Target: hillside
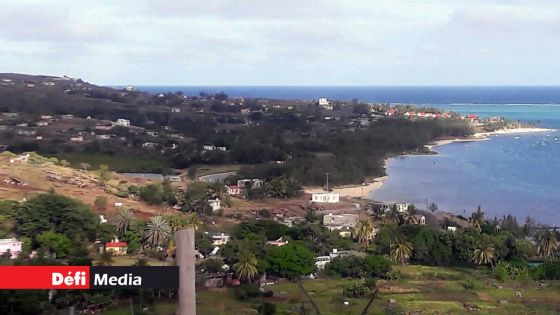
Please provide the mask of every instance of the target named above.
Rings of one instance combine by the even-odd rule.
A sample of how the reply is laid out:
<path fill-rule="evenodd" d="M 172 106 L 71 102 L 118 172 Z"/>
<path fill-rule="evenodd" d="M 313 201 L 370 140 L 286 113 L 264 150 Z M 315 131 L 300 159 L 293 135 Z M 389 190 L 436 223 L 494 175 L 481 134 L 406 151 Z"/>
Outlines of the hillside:
<path fill-rule="evenodd" d="M 116 210 L 115 203 L 122 203 L 124 207 L 135 210 L 136 214 L 141 217 L 147 217 L 159 210 L 158 207 L 150 206 L 134 197 L 118 197 L 130 185 L 139 185 L 149 183 L 147 179 L 130 178 L 112 173 L 105 186 L 100 185 L 100 176 L 98 172 L 79 170 L 59 165 L 57 159 L 48 159 L 33 153 L 29 154 L 27 161 L 24 155 L 17 156 L 9 152 L 2 152 L 0 156 L 0 199 L 22 200 L 24 198 L 28 198 L 36 194 L 54 190 L 59 193 L 82 201 L 92 205 L 96 197 L 102 196 L 107 198 L 107 209 L 97 209 L 102 214 L 111 214 Z"/>

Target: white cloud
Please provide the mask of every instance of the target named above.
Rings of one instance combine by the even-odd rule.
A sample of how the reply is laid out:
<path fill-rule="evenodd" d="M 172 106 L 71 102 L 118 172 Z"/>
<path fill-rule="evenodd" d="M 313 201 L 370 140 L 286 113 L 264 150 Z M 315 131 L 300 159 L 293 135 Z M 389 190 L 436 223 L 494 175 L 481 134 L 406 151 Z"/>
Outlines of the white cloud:
<path fill-rule="evenodd" d="M 0 68 L 6 71 L 75 75 L 99 83 L 198 84 L 520 84 L 560 83 L 554 75 L 543 72 L 543 68 L 551 70 L 560 68 L 558 62 L 549 57 L 560 52 L 560 45 L 553 41 L 559 28 L 559 5 L 551 1 L 539 0 L 358 0 L 351 1 L 339 0 L 199 0 L 177 1 L 149 0 L 142 1 L 118 0 L 109 2 L 58 0 L 0 0 Z"/>

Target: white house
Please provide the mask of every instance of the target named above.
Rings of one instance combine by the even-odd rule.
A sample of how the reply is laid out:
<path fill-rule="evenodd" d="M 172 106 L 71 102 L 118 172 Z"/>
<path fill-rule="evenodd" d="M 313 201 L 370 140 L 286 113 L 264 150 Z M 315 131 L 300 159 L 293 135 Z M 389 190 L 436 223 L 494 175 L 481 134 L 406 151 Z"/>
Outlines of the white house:
<path fill-rule="evenodd" d="M 221 209 L 221 203 L 220 199 L 216 198 L 217 199 L 212 199 L 208 200 L 208 203 L 211 208 L 213 212 L 215 212 Z"/>
<path fill-rule="evenodd" d="M 323 225 L 331 231 L 336 230 L 351 229 L 356 227 L 359 220 L 359 214 L 346 214 L 334 215 L 330 213 L 323 216 Z"/>
<path fill-rule="evenodd" d="M 216 146 L 212 145 L 203 145 L 203 149 L 207 151 L 212 151 L 216 150 Z"/>
<path fill-rule="evenodd" d="M 121 118 L 117 119 L 116 124 L 116 125 L 126 127 L 130 127 L 131 124 L 130 121 L 131 120 Z"/>
<path fill-rule="evenodd" d="M 337 193 L 332 192 L 329 192 L 325 193 L 316 193 L 312 194 L 312 198 L 311 200 L 312 202 L 321 203 L 338 203 L 339 201 L 339 194 Z"/>
<path fill-rule="evenodd" d="M 328 256 L 317 256 L 315 259 L 315 264 L 318 270 L 324 270 L 325 266 L 333 259 L 340 256 L 346 256 L 350 253 L 347 251 L 340 251 L 340 253 L 337 249 L 333 249 L 331 253 L 330 252 Z"/>
<path fill-rule="evenodd" d="M 72 137 L 71 136 L 70 141 L 75 142 L 83 142 L 84 140 L 83 136 L 75 136 L 77 137 Z"/>
<path fill-rule="evenodd" d="M 220 234 L 216 234 L 212 235 L 212 245 L 215 246 L 220 246 L 225 245 L 229 242 L 230 238 L 230 236 L 229 234 L 221 233 Z"/>
<path fill-rule="evenodd" d="M 12 254 L 10 258 L 15 259 L 19 254 L 22 250 L 22 242 L 21 242 L 14 238 L 10 238 L 12 239 L 0 239 L 0 255 L 2 255 L 8 252 Z"/>
<path fill-rule="evenodd" d="M 326 106 L 330 104 L 329 100 L 327 98 L 323 97 L 321 99 L 320 97 L 318 101 L 320 106 Z"/>
<path fill-rule="evenodd" d="M 226 187 L 228 195 L 239 195 L 241 194 L 241 190 L 240 187 L 232 185 L 226 185 Z"/>
<path fill-rule="evenodd" d="M 456 232 L 457 228 L 456 226 L 447 226 L 447 230 L 451 232 Z"/>

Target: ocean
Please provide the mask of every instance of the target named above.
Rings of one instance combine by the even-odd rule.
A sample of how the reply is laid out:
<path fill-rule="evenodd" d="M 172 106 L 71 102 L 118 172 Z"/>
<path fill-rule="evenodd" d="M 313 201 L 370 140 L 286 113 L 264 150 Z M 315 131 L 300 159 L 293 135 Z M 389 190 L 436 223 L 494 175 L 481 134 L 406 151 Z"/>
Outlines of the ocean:
<path fill-rule="evenodd" d="M 390 159 L 387 166 L 388 178 L 380 189 L 372 193 L 368 198 L 385 202 L 409 202 L 425 209 L 427 203 L 436 203 L 440 209 L 467 216 L 480 205 L 488 217 L 513 214 L 522 222 L 526 216 L 531 216 L 544 223 L 560 225 L 560 131 L 530 134 L 493 136 L 487 141 L 454 143 L 434 148 L 440 154 L 427 156 L 403 156 Z M 474 113 L 484 117 L 502 116 L 512 120 L 535 123 L 539 127 L 560 129 L 560 86 L 506 87 L 427 87 L 309 86 L 163 86 L 149 86 L 138 89 L 153 92 L 168 92 L 181 91 L 189 96 L 203 91 L 213 93 L 222 91 L 231 96 L 255 97 L 285 99 L 317 99 L 321 97 L 344 100 L 356 99 L 366 102 L 403 103 L 420 106 L 430 106 L 465 114 Z"/>

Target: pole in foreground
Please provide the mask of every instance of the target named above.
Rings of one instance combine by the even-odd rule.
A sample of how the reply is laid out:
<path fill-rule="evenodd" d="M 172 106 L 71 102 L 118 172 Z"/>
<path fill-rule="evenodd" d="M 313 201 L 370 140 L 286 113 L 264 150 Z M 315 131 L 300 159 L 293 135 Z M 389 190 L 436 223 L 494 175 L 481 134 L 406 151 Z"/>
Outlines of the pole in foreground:
<path fill-rule="evenodd" d="M 176 253 L 177 263 L 179 267 L 179 308 L 176 315 L 196 315 L 195 277 L 195 232 L 193 228 L 188 228 L 176 232 L 175 236 L 176 244 Z"/>

